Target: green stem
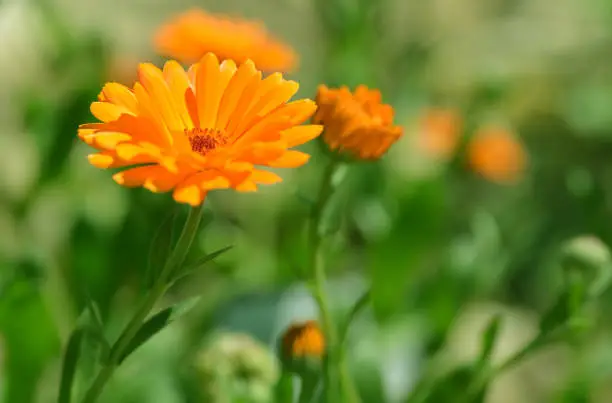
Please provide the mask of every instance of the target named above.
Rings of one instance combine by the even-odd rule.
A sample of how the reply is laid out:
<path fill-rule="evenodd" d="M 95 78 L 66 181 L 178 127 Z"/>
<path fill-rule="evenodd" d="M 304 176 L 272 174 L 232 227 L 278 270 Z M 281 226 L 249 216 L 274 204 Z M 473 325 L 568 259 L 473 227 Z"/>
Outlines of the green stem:
<path fill-rule="evenodd" d="M 333 403 L 337 402 L 335 391 L 334 375 L 338 373 L 340 386 L 346 399 L 352 403 L 358 403 L 359 399 L 352 385 L 352 381 L 344 363 L 344 355 L 341 351 L 342 347 L 338 342 L 338 333 L 333 320 L 325 291 L 326 279 L 324 256 L 321 246 L 321 237 L 319 231 L 323 211 L 333 193 L 332 179 L 340 161 L 336 159 L 332 159 L 324 171 L 317 201 L 312 211 L 309 230 L 309 242 L 311 254 L 310 267 L 312 271 L 311 288 L 315 299 L 318 305 L 323 328 L 328 346 L 328 354 L 327 367 L 325 371 L 325 390 L 328 402 Z"/>
<path fill-rule="evenodd" d="M 300 394 L 298 399 L 298 403 L 311 403 L 315 395 L 317 388 L 319 379 L 317 375 L 312 373 L 310 374 L 306 374 L 301 377 L 301 381 Z"/>
<path fill-rule="evenodd" d="M 107 382 L 111 377 L 118 366 L 123 355 L 130 342 L 136 334 L 152 309 L 156 303 L 164 294 L 168 286 L 170 278 L 176 268 L 182 265 L 197 233 L 203 210 L 202 205 L 190 210 L 181 234 L 173 251 L 156 281 L 139 308 L 113 346 L 108 361 L 100 371 L 83 398 L 82 403 L 94 403 L 98 398 Z"/>

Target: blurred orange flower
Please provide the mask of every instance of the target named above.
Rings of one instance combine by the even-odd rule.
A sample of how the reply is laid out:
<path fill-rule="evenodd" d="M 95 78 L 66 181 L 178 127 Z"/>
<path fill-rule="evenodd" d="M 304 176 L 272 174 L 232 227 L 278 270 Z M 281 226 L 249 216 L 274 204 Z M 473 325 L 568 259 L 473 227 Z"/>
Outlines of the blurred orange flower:
<path fill-rule="evenodd" d="M 457 147 L 461 131 L 461 118 L 454 110 L 438 109 L 431 109 L 426 112 L 422 118 L 419 127 L 419 134 L 418 138 L 421 148 L 430 155 L 437 158 L 446 159 L 452 156 Z"/>
<path fill-rule="evenodd" d="M 326 346 L 324 335 L 316 321 L 312 320 L 292 325 L 284 334 L 281 343 L 283 355 L 288 358 L 315 357 L 319 358 L 324 355 Z"/>
<path fill-rule="evenodd" d="M 382 104 L 380 91 L 372 90 L 363 85 L 358 86 L 353 94 L 347 87 L 332 90 L 322 84 L 319 88 L 316 100 L 319 107 L 313 119 L 315 123 L 324 125 L 324 139 L 332 150 L 345 150 L 362 159 L 376 159 L 381 157 L 395 141 L 402 136 L 402 127 L 393 125 L 394 111 L 390 105 Z"/>
<path fill-rule="evenodd" d="M 502 183 L 512 182 L 518 180 L 521 176 L 524 170 L 526 163 L 526 155 L 522 146 L 512 133 L 502 127 L 486 127 L 478 131 L 468 145 L 468 157 L 469 163 L 474 170 L 490 180 Z"/>
<path fill-rule="evenodd" d="M 207 52 L 215 53 L 220 59 L 229 59 L 242 63 L 248 59 L 252 60 L 258 69 L 269 71 L 289 71 L 297 65 L 297 56 L 291 48 L 272 37 L 262 24 L 209 14 L 199 9 L 192 9 L 176 17 L 160 28 L 154 38 L 154 42 L 159 53 L 186 63 L 191 63 L 198 60 Z"/>
<path fill-rule="evenodd" d="M 172 190 L 175 201 L 196 206 L 202 202 L 208 191 L 213 189 L 232 188 L 239 191 L 256 191 L 258 184 L 270 184 L 282 181 L 279 176 L 256 166 L 293 168 L 303 165 L 309 158 L 308 154 L 288 149 L 316 138 L 323 128 L 316 125 L 297 126 L 314 114 L 317 105 L 311 100 L 306 99 L 288 102 L 298 89 L 298 83 L 284 79 L 278 72 L 263 79 L 250 60 L 237 68 L 235 62 L 227 60 L 220 64 L 216 56 L 210 52 L 199 62 L 190 67 L 188 73 L 175 61 L 166 62 L 163 71 L 151 64 L 140 64 L 138 71 L 138 80 L 132 89 L 116 83 L 105 84 L 98 101 L 91 104 L 91 111 L 102 123 L 80 125 L 78 135 L 84 141 L 100 151 L 88 157 L 93 166 L 104 168 L 132 167 L 114 175 L 115 181 L 122 185 L 132 187 L 142 186 L 154 192 L 166 192 Z"/>

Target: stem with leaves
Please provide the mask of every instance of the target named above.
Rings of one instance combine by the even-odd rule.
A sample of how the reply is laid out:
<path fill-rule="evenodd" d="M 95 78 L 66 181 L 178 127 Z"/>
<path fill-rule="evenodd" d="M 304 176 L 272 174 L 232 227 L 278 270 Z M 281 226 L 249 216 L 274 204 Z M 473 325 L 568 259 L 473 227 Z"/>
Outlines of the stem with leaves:
<path fill-rule="evenodd" d="M 337 402 L 335 378 L 337 374 L 342 394 L 348 402 L 355 403 L 359 402 L 359 398 L 352 383 L 352 380 L 344 362 L 343 346 L 339 342 L 338 331 L 333 320 L 325 290 L 326 283 L 325 262 L 322 247 L 322 240 L 320 229 L 323 212 L 333 193 L 333 177 L 339 164 L 339 160 L 334 158 L 329 163 L 324 172 L 317 200 L 311 212 L 308 240 L 311 254 L 310 259 L 311 278 L 310 285 L 313 295 L 318 305 L 328 347 L 325 374 L 325 391 L 329 402 Z"/>
<path fill-rule="evenodd" d="M 112 347 L 107 361 L 96 377 L 83 398 L 82 403 L 93 403 L 97 400 L 106 384 L 121 362 L 130 343 L 141 327 L 154 306 L 165 293 L 172 280 L 172 276 L 179 267 L 183 264 L 189 250 L 197 234 L 203 211 L 203 205 L 191 209 L 180 236 L 173 251 L 166 262 L 161 272 L 139 308 Z"/>

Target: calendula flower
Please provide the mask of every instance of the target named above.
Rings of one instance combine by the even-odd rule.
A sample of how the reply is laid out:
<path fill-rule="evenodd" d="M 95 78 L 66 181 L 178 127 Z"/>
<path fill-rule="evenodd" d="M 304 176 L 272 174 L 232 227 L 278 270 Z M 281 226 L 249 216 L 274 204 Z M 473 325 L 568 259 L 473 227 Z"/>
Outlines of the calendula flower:
<path fill-rule="evenodd" d="M 313 357 L 320 358 L 324 355 L 326 346 L 324 335 L 316 321 L 311 320 L 301 323 L 293 324 L 284 334 L 282 338 L 281 345 L 282 353 L 284 357 L 294 359 L 298 358 Z"/>
<path fill-rule="evenodd" d="M 220 64 L 216 56 L 210 53 L 186 71 L 175 61 L 166 62 L 163 71 L 151 64 L 140 64 L 138 71 L 138 80 L 131 89 L 116 83 L 105 84 L 98 101 L 91 104 L 91 111 L 102 123 L 84 124 L 78 130 L 79 137 L 100 152 L 89 156 L 90 163 L 101 168 L 128 168 L 112 176 L 117 183 L 130 187 L 142 186 L 153 192 L 167 192 L 172 190 L 175 201 L 195 206 L 201 204 L 209 190 L 230 188 L 240 191 L 256 191 L 258 184 L 272 184 L 282 180 L 277 174 L 259 168 L 263 166 L 290 168 L 301 166 L 308 161 L 310 155 L 290 149 L 318 136 L 323 128 L 316 125 L 297 126 L 314 114 L 317 105 L 311 100 L 305 99 L 288 102 L 298 89 L 297 82 L 284 80 L 279 72 L 263 79 L 250 60 L 238 67 L 229 59 Z"/>
<path fill-rule="evenodd" d="M 191 63 L 198 60 L 208 52 L 216 53 L 220 59 L 230 59 L 240 63 L 250 59 L 256 64 L 257 68 L 268 71 L 288 71 L 294 68 L 297 62 L 297 56 L 290 47 L 272 37 L 261 23 L 247 21 L 216 15 L 212 15 L 198 9 L 192 9 L 176 17 L 160 28 L 154 38 L 155 45 L 159 53 L 186 63 Z"/>
<path fill-rule="evenodd" d="M 526 164 L 526 156 L 522 146 L 514 136 L 506 129 L 499 127 L 485 127 L 477 132 L 468 145 L 468 157 L 469 163 L 474 170 L 489 180 L 496 182 L 504 183 L 516 181 L 522 174 Z"/>
<path fill-rule="evenodd" d="M 346 151 L 361 159 L 379 159 L 393 143 L 401 137 L 402 133 L 401 127 L 393 125 L 394 111 L 392 107 L 381 102 L 381 93 L 377 90 L 371 90 L 360 84 L 353 93 L 346 87 L 331 89 L 323 85 L 319 87 L 316 100 L 319 108 L 312 120 L 316 123 L 324 125 L 324 140 L 332 150 Z"/>
<path fill-rule="evenodd" d="M 444 159 L 451 157 L 457 147 L 461 130 L 461 119 L 455 111 L 448 109 L 432 109 L 427 111 L 422 117 L 419 127 L 419 134 L 418 138 L 421 148 L 428 154 L 433 157 Z"/>

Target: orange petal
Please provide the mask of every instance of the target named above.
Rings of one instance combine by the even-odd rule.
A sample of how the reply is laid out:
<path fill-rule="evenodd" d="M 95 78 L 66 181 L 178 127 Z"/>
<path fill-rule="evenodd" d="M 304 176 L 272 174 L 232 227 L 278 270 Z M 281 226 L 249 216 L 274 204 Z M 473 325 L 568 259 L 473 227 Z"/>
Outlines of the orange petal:
<path fill-rule="evenodd" d="M 204 172 L 200 173 L 196 173 L 177 185 L 172 196 L 177 202 L 189 204 L 193 206 L 197 206 L 201 204 L 206 196 L 206 192 L 202 190 L 201 185 L 203 180 L 207 179 L 210 174 Z"/>
<path fill-rule="evenodd" d="M 297 92 L 299 85 L 293 81 L 285 81 L 280 73 L 276 73 L 269 76 L 261 82 L 261 85 L 258 91 L 258 95 L 259 99 L 253 104 L 236 129 L 238 136 L 249 128 L 257 119 L 265 116 L 286 102 Z"/>
<path fill-rule="evenodd" d="M 183 125 L 188 129 L 192 129 L 194 125 L 188 111 L 186 101 L 186 92 L 190 87 L 189 80 L 185 71 L 177 61 L 169 61 L 164 64 L 163 74 L 171 93 L 177 108 L 177 111 L 183 122 Z"/>
<path fill-rule="evenodd" d="M 272 172 L 263 170 L 257 170 L 256 168 L 248 179 L 256 183 L 267 184 L 273 184 L 281 182 L 282 178 L 278 175 Z"/>
<path fill-rule="evenodd" d="M 306 125 L 295 127 L 285 130 L 281 133 L 281 137 L 287 144 L 288 148 L 294 147 L 305 143 L 319 136 L 323 130 L 323 126 L 319 125 Z"/>
<path fill-rule="evenodd" d="M 240 192 L 253 192 L 257 191 L 257 187 L 256 183 L 250 180 L 245 180 L 235 187 L 235 191 L 236 190 Z"/>
<path fill-rule="evenodd" d="M 236 71 L 236 66 L 234 62 L 230 60 L 226 60 L 220 66 L 215 55 L 210 53 L 203 58 L 197 71 L 197 82 L 200 83 L 196 88 L 196 96 L 200 123 L 200 127 L 205 128 L 215 128 L 220 104 L 224 92 L 231 79 Z"/>
<path fill-rule="evenodd" d="M 138 104 L 134 93 L 128 88 L 123 85 L 116 83 L 109 83 L 105 84 L 99 97 L 100 101 L 110 102 L 118 107 L 122 110 L 122 113 L 136 114 L 138 110 Z"/>
<path fill-rule="evenodd" d="M 171 147 L 173 140 L 172 136 L 162 116 L 161 117 L 149 94 L 141 84 L 137 82 L 134 86 L 134 91 L 139 103 L 139 111 L 140 115 L 153 123 L 155 128 L 155 133 L 151 133 L 146 137 L 157 137 L 165 147 Z"/>
<path fill-rule="evenodd" d="M 116 120 L 120 117 L 122 113 L 122 109 L 113 104 L 105 102 L 93 102 L 90 106 L 90 110 L 93 115 L 98 119 L 103 122 L 110 122 Z"/>
<path fill-rule="evenodd" d="M 163 168 L 158 175 L 152 176 L 146 179 L 143 184 L 143 187 L 155 193 L 164 193 L 169 191 L 173 189 L 178 183 L 184 179 L 185 175 L 177 175 L 169 172 L 164 169 Z"/>
<path fill-rule="evenodd" d="M 279 158 L 265 165 L 272 167 L 287 168 L 295 168 L 303 165 L 310 159 L 310 155 L 304 153 L 299 151 L 289 150 Z"/>
<path fill-rule="evenodd" d="M 167 128 L 173 133 L 179 132 L 182 136 L 185 128 L 188 128 L 184 124 L 178 111 L 178 108 L 174 101 L 174 98 L 165 80 L 162 72 L 155 66 L 149 63 L 144 63 L 139 66 L 138 72 L 139 80 L 149 95 L 151 101 L 150 105 L 159 116 Z"/>
<path fill-rule="evenodd" d="M 82 136 L 82 137 L 86 143 L 100 149 L 114 149 L 118 144 L 132 140 L 132 137 L 128 134 L 116 132 L 95 132 L 91 134 L 86 134 Z"/>
<path fill-rule="evenodd" d="M 229 121 L 230 117 L 235 110 L 242 95 L 242 94 L 257 72 L 252 62 L 246 62 L 241 64 L 231 79 L 224 93 L 219 106 L 216 128 L 225 130 Z"/>
<path fill-rule="evenodd" d="M 236 129 L 241 122 L 254 100 L 261 82 L 261 72 L 256 71 L 255 75 L 251 77 L 248 83 L 242 92 L 234 110 L 231 115 L 226 126 L 226 133 L 231 140 L 237 136 Z"/>
<path fill-rule="evenodd" d="M 147 180 L 151 180 L 159 176 L 167 175 L 167 171 L 163 168 L 157 165 L 149 165 L 151 166 L 138 167 L 119 172 L 113 175 L 113 179 L 120 185 L 128 187 L 133 187 L 142 186 Z"/>
<path fill-rule="evenodd" d="M 106 151 L 102 152 L 88 155 L 88 161 L 95 167 L 104 169 L 111 168 L 115 168 L 127 166 L 133 163 L 129 162 L 125 162 L 118 159 L 114 152 L 110 151 Z"/>

